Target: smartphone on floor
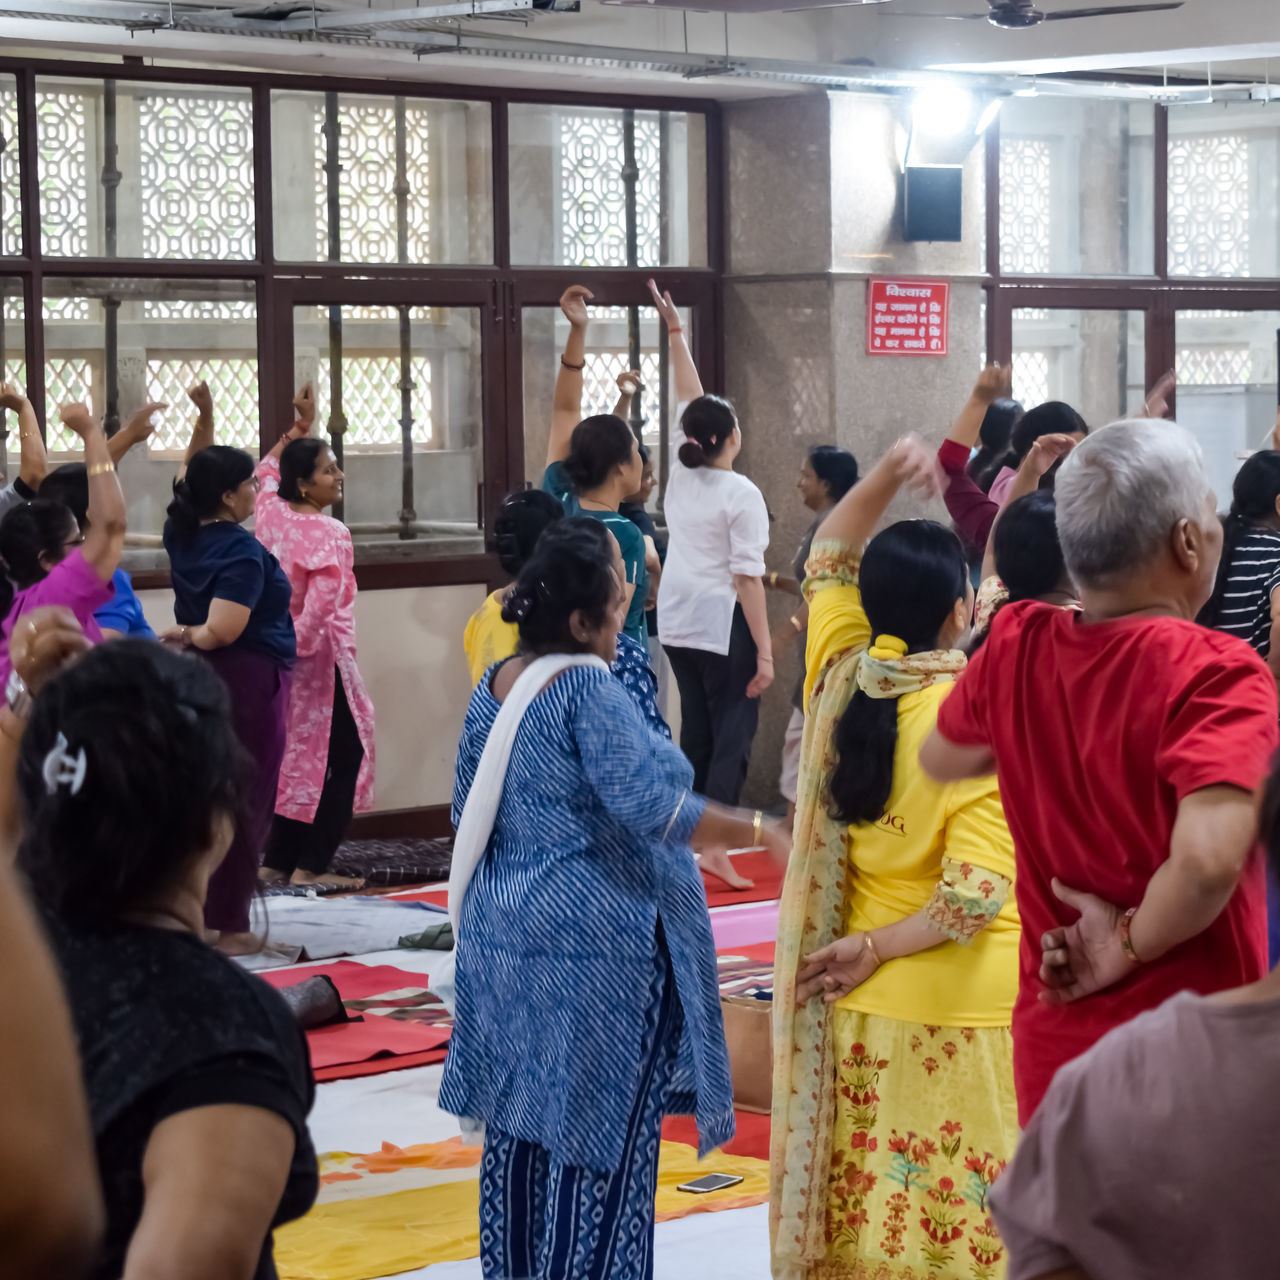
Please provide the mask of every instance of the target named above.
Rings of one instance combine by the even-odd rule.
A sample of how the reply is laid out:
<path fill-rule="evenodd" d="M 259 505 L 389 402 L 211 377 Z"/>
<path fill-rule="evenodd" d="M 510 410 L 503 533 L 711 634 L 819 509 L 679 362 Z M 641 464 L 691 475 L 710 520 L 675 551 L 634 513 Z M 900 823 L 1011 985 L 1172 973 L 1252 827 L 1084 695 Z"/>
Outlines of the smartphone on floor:
<path fill-rule="evenodd" d="M 713 1173 L 678 1186 L 678 1191 L 696 1194 L 705 1194 L 735 1185 L 743 1181 L 743 1176 Z"/>

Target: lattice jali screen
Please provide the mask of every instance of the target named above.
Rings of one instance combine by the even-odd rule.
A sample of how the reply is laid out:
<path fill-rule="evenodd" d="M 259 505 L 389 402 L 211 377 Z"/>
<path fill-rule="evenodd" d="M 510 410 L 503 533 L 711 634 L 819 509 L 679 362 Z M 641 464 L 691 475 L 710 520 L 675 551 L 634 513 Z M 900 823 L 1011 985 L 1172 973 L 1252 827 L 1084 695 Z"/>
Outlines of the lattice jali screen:
<path fill-rule="evenodd" d="M 341 224 L 341 260 L 386 263 L 400 262 L 397 239 L 396 162 L 396 104 L 390 100 L 376 103 L 341 104 L 338 108 Z M 407 263 L 432 262 L 430 214 L 429 105 L 405 103 L 405 174 L 407 182 Z M 317 107 L 315 119 L 316 246 L 319 259 L 330 257 L 327 190 L 325 118 L 322 107 Z"/>
<path fill-rule="evenodd" d="M 101 384 L 101 371 L 96 360 L 86 356 L 48 354 L 45 363 L 46 426 L 46 445 L 50 452 L 81 452 L 82 444 L 75 435 L 60 425 L 59 407 L 78 402 L 85 403 L 96 417 L 104 408 L 98 389 Z M 25 365 L 14 370 L 14 378 L 24 390 L 27 385 Z M 17 449 L 16 436 L 11 439 L 12 448 Z"/>
<path fill-rule="evenodd" d="M 1215 347 L 1187 347 L 1178 349 L 1176 363 L 1177 380 L 1180 384 L 1206 386 L 1245 386 L 1254 381 L 1254 363 L 1252 351 L 1246 346 L 1219 346 Z"/>
<path fill-rule="evenodd" d="M 1249 145 L 1246 135 L 1234 134 L 1171 137 L 1168 150 L 1168 250 L 1170 274 L 1186 276 L 1244 277 L 1250 275 L 1250 218 Z"/>
<path fill-rule="evenodd" d="M 618 398 L 617 376 L 631 370 L 628 351 L 587 352 L 583 381 L 583 416 L 612 413 Z M 658 359 L 656 351 L 642 354 L 640 373 L 643 386 L 641 397 L 641 414 L 647 428 L 651 431 L 657 427 L 659 411 L 659 392 Z"/>
<path fill-rule="evenodd" d="M 147 395 L 150 400 L 166 404 L 169 408 L 161 415 L 159 427 L 148 443 L 152 451 L 184 451 L 188 445 L 194 413 L 186 390 L 198 381 L 207 381 L 213 396 L 217 442 L 250 450 L 256 456 L 259 446 L 258 361 L 250 354 L 242 356 L 202 358 L 183 356 L 150 356 L 147 361 Z"/>
<path fill-rule="evenodd" d="M 143 302 L 143 315 L 145 319 L 170 319 L 200 321 L 242 320 L 253 326 L 256 322 L 256 305 L 251 301 L 186 300 L 164 301 L 148 299 Z"/>
<path fill-rule="evenodd" d="M 70 88 L 36 93 L 38 135 L 41 235 L 44 252 L 52 256 L 87 257 L 89 246 L 89 217 L 88 192 L 97 175 L 90 175 L 89 151 L 91 132 L 90 98 L 84 91 Z"/>
<path fill-rule="evenodd" d="M 559 196 L 561 208 L 561 259 L 566 265 L 599 266 L 626 265 L 626 187 L 623 176 L 625 154 L 622 113 L 617 112 L 559 113 Z M 656 118 L 638 116 L 635 121 L 637 261 L 640 265 L 657 265 L 660 261 L 660 127 Z"/>
<path fill-rule="evenodd" d="M 1050 354 L 1044 350 L 1024 350 L 1014 352 L 1012 363 L 1012 389 L 1014 397 L 1029 408 L 1050 400 L 1049 376 L 1050 372 Z"/>
<path fill-rule="evenodd" d="M 22 244 L 17 93 L 11 89 L 0 90 L 0 135 L 4 140 L 4 147 L 0 155 L 0 195 L 5 203 L 0 216 L 0 244 L 6 254 L 16 255 L 22 252 Z"/>
<path fill-rule="evenodd" d="M 342 362 L 343 384 L 343 408 L 348 423 L 344 443 L 346 449 L 401 447 L 401 359 L 394 354 L 344 354 Z M 431 360 L 426 356 L 413 356 L 409 364 L 412 392 L 413 439 L 416 446 L 433 445 L 435 438 L 432 397 Z M 327 427 L 331 361 L 321 357 L 316 389 L 319 426 L 323 432 Z"/>
<path fill-rule="evenodd" d="M 253 258 L 255 251 L 253 182 L 252 107 L 249 98 L 170 93 L 155 93 L 142 97 L 138 105 L 143 241 L 144 254 L 151 257 L 225 260 Z"/>
<path fill-rule="evenodd" d="M 1013 274 L 1046 274 L 1051 268 L 1051 144 L 1045 139 L 1007 137 L 1000 141 L 1000 254 L 1002 270 Z"/>

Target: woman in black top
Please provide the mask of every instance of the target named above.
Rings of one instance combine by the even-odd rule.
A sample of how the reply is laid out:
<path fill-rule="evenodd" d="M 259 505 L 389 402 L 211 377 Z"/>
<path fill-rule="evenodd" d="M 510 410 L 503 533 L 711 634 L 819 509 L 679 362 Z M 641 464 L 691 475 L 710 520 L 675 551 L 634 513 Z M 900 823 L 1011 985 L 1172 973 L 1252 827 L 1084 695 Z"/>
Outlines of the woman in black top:
<path fill-rule="evenodd" d="M 230 846 L 243 757 L 231 725 L 226 689 L 208 665 L 146 641 L 125 639 L 92 649 L 44 684 L 30 709 L 20 685 L 10 689 L 4 734 L 22 732 L 21 714 L 29 709 L 15 771 L 23 831 L 19 860 L 46 920 L 75 1025 L 107 1213 L 106 1237 L 90 1275 L 96 1280 L 157 1276 L 273 1280 L 272 1229 L 307 1212 L 317 1192 L 317 1164 L 305 1122 L 314 1091 L 304 1036 L 277 992 L 206 945 L 202 935 L 207 882 Z M 66 610 L 40 610 L 23 619 L 13 645 L 17 674 L 37 685 L 40 665 L 23 650 L 49 649 L 50 631 L 62 630 L 74 652 L 80 628 Z M 12 805 L 13 767 L 0 780 L 0 810 Z"/>

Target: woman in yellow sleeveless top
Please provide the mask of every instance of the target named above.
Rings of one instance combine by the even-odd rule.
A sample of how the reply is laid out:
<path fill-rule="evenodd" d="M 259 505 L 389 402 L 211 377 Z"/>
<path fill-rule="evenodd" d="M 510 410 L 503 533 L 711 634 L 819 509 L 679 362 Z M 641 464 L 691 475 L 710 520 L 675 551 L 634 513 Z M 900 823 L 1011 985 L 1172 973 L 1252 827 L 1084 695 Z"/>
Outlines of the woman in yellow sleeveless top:
<path fill-rule="evenodd" d="M 1004 1250 L 986 1204 L 989 1187 L 1011 1156 L 1018 1136 L 1009 1025 L 1017 984 L 1018 920 L 1012 894 L 1014 856 L 995 777 L 938 785 L 920 770 L 916 756 L 966 659 L 955 647 L 969 629 L 973 599 L 963 551 L 955 534 L 929 521 L 901 521 L 863 545 L 903 482 L 932 483 L 932 461 L 921 445 L 902 440 L 838 505 L 815 534 L 804 590 L 810 604 L 806 684 L 806 718 L 794 846 L 781 904 L 777 954 L 771 1220 L 774 1277 L 792 1280 L 991 1280 L 1004 1274 Z"/>

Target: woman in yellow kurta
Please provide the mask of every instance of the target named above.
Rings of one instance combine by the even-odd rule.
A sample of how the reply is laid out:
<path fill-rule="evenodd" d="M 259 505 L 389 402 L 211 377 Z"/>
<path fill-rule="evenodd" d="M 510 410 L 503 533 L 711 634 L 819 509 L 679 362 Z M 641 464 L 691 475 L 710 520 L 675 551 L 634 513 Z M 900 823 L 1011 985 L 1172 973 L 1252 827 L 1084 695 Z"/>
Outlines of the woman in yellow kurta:
<path fill-rule="evenodd" d="M 807 708 L 794 847 L 782 898 L 777 953 L 771 1219 L 774 1276 L 780 1280 L 987 1280 L 1004 1275 L 1004 1250 L 986 1204 L 989 1187 L 1013 1152 L 1017 1131 L 1009 1024 L 1017 985 L 1018 921 L 1012 895 L 1014 856 L 995 778 L 936 784 L 918 767 L 917 755 L 965 658 L 955 647 L 969 628 L 972 600 L 963 551 L 953 533 L 928 521 L 899 522 L 862 547 L 903 482 L 931 483 L 932 461 L 921 445 L 902 440 L 840 503 L 817 531 L 808 566 Z"/>

